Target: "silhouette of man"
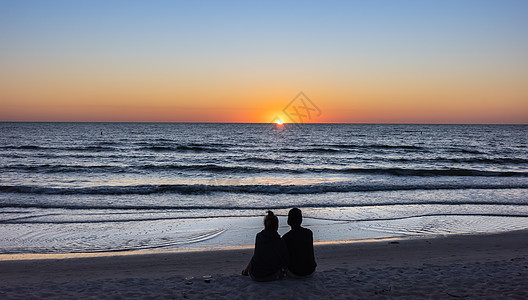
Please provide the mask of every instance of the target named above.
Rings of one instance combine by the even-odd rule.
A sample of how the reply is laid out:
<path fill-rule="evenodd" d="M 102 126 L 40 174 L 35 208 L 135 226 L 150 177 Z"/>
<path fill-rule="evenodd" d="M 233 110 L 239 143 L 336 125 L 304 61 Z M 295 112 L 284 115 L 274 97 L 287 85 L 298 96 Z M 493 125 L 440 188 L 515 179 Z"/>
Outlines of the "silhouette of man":
<path fill-rule="evenodd" d="M 292 229 L 281 238 L 285 241 L 287 247 L 290 259 L 290 262 L 286 270 L 286 274 L 290 277 L 297 278 L 303 278 L 312 276 L 317 265 L 315 259 L 313 243 L 313 234 L 311 230 L 303 227 L 301 227 L 302 219 L 302 214 L 300 209 L 296 208 L 293 208 L 289 211 L 287 223 Z"/>

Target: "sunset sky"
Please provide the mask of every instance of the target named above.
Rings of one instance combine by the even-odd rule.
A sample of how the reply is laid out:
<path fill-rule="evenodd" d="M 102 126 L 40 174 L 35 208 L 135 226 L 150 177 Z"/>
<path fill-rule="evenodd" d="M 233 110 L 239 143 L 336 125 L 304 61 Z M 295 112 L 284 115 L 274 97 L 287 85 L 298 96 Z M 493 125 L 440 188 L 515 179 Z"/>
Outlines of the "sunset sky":
<path fill-rule="evenodd" d="M 143 121 L 166 122 L 270 122 L 276 117 L 285 118 L 283 110 L 301 90 L 321 111 L 320 116 L 311 118 L 309 122 L 389 123 L 528 123 L 528 1 L 278 1 L 6 1 L 0 1 L 0 121 Z"/>

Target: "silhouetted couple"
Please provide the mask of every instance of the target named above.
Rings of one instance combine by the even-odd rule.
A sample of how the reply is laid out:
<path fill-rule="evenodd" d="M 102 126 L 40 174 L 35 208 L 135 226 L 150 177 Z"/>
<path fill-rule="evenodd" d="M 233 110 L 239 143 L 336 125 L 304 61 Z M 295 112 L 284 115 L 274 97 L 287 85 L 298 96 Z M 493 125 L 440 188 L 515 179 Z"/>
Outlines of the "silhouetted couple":
<path fill-rule="evenodd" d="M 287 224 L 292 228 L 281 238 L 277 231 L 279 226 L 278 218 L 269 210 L 264 219 L 264 229 L 256 235 L 254 254 L 250 262 L 242 274 L 246 276 L 249 275 L 255 281 L 269 281 L 282 279 L 285 272 L 288 277 L 297 278 L 303 278 L 310 277 L 315 270 L 316 266 L 313 244 L 313 234 L 311 230 L 301 227 L 302 219 L 302 213 L 298 208 L 294 208 L 289 211 Z"/>

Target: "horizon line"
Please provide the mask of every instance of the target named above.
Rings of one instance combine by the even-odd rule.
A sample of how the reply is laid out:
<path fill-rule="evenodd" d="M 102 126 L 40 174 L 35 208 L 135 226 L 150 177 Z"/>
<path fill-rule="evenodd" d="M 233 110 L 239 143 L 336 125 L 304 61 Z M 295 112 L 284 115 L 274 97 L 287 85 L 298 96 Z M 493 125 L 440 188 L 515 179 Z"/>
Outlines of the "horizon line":
<path fill-rule="evenodd" d="M 203 121 L 6 121 L 0 120 L 0 123 L 95 123 L 127 123 L 164 124 L 276 124 L 273 122 L 225 122 Z M 294 124 L 299 125 L 311 125 L 309 124 L 318 125 L 328 124 L 359 125 L 528 125 L 528 123 L 477 123 L 479 122 L 471 123 L 425 123 L 415 122 L 417 123 L 409 122 L 410 123 L 402 122 L 316 122 L 304 123 L 286 122 L 282 125 Z"/>

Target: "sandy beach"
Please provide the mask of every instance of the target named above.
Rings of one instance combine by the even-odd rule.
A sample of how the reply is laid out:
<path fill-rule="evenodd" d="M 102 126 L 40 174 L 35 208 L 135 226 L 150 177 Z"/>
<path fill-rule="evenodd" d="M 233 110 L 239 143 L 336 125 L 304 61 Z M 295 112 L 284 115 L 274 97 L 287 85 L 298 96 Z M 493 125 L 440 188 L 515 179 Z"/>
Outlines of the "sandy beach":
<path fill-rule="evenodd" d="M 239 273 L 252 255 L 252 248 L 166 253 L 120 254 L 82 257 L 70 255 L 60 258 L 56 256 L 43 256 L 33 260 L 31 256 L 2 256 L 0 263 L 0 299 L 37 298 L 209 298 L 237 298 L 242 299 L 269 298 L 292 299 L 339 298 L 415 298 L 524 299 L 528 296 L 528 230 L 495 234 L 463 235 L 392 240 L 328 243 L 316 245 L 317 271 L 313 278 L 302 280 L 287 279 L 270 283 L 256 283 Z"/>

